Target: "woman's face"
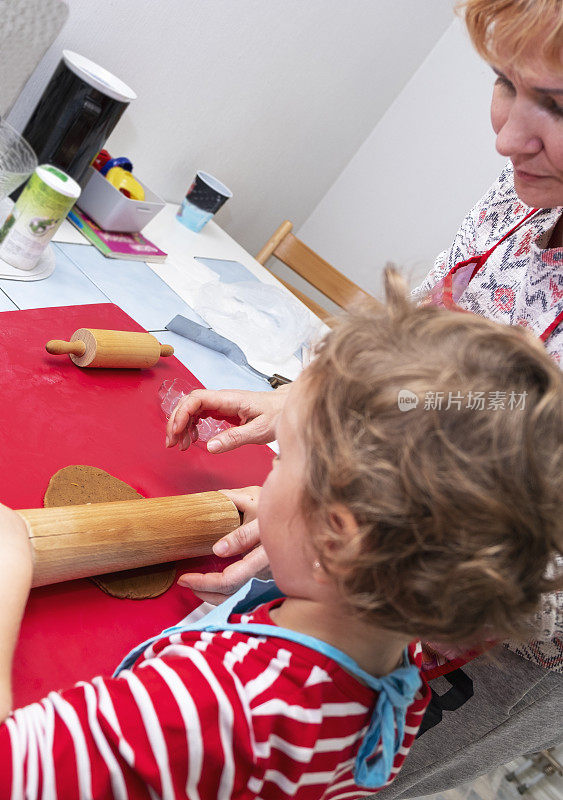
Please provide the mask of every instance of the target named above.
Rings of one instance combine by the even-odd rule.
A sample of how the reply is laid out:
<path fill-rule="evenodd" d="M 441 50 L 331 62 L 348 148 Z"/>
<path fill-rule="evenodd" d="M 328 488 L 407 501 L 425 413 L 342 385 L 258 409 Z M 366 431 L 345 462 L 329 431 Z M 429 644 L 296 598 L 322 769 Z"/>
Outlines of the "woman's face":
<path fill-rule="evenodd" d="M 496 136 L 496 149 L 502 155 L 510 158 L 514 167 L 514 181 L 516 193 L 527 206 L 548 208 L 563 205 L 563 68 L 558 73 L 544 63 L 539 62 L 519 69 L 507 64 L 499 63 L 492 65 L 497 77 L 494 88 L 491 109 L 491 120 Z"/>

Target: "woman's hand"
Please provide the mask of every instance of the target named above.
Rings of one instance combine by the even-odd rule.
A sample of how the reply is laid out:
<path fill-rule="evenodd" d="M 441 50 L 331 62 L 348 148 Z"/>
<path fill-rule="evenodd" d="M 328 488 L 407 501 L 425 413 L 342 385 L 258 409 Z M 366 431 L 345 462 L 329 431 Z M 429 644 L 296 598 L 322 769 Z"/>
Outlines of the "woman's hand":
<path fill-rule="evenodd" d="M 196 426 L 201 418 L 210 416 L 219 419 L 238 419 L 238 425 L 220 433 L 208 441 L 207 448 L 210 453 L 220 453 L 230 451 L 246 444 L 265 444 L 275 439 L 275 420 L 283 407 L 290 384 L 283 386 L 272 392 L 261 392 L 234 390 L 195 390 L 180 400 L 168 422 L 166 432 L 166 447 L 172 447 L 178 444 L 180 450 L 186 450 L 197 438 Z"/>
<path fill-rule="evenodd" d="M 221 557 L 225 557 L 247 553 L 242 559 L 226 567 L 223 572 L 209 573 L 186 573 L 178 579 L 179 585 L 190 588 L 200 599 L 215 604 L 222 602 L 229 595 L 235 592 L 252 577 L 269 577 L 269 563 L 264 549 L 261 545 L 257 517 L 257 509 L 260 487 L 255 486 L 236 490 L 221 490 L 224 494 L 232 500 L 243 515 L 243 524 L 216 542 L 213 548 L 214 553 Z"/>

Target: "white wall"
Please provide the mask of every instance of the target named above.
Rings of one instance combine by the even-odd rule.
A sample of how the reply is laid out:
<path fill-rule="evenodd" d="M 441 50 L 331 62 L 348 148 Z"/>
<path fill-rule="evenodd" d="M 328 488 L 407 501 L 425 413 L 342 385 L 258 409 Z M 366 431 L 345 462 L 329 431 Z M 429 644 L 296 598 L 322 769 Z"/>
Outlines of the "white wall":
<path fill-rule="evenodd" d="M 13 109 L 9 119 L 21 130 L 65 48 L 74 49 L 115 73 L 139 94 L 107 143 L 113 155 L 130 155 L 140 178 L 167 200 L 180 201 L 197 168 L 212 172 L 233 189 L 235 197 L 220 211 L 217 221 L 253 253 L 286 215 L 300 225 L 310 214 L 451 21 L 453 0 L 235 0 L 69 0 L 70 17 L 58 38 L 46 54 Z"/>
<path fill-rule="evenodd" d="M 0 26 L 0 118 L 6 115 L 40 60 L 63 26 L 68 16 L 68 6 L 61 0 L 20 0 L 7 2 L 0 0 L 0 11 L 2 22 Z"/>
<path fill-rule="evenodd" d="M 493 82 L 492 71 L 474 52 L 462 24 L 456 20 L 447 30 L 304 224 L 296 231 L 306 243 L 368 291 L 379 296 L 381 271 L 386 261 L 391 260 L 402 266 L 414 285 L 425 275 L 439 251 L 449 246 L 462 218 L 495 179 L 504 162 L 494 149 L 494 138 L 489 119 L 489 102 Z"/>

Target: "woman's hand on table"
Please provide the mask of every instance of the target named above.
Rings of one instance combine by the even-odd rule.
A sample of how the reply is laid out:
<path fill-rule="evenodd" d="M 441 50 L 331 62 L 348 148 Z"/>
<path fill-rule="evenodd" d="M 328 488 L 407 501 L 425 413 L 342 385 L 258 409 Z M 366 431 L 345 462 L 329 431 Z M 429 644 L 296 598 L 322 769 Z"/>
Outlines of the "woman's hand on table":
<path fill-rule="evenodd" d="M 260 544 L 260 537 L 257 516 L 258 497 L 260 492 L 260 487 L 255 486 L 234 490 L 222 490 L 222 493 L 231 499 L 243 515 L 243 524 L 217 541 L 213 548 L 214 554 L 223 558 L 246 553 L 243 558 L 227 566 L 223 572 L 205 573 L 186 573 L 178 579 L 179 585 L 190 588 L 201 600 L 216 604 L 222 602 L 226 596 L 231 595 L 253 577 L 270 577 L 268 560 L 265 550 Z"/>
<path fill-rule="evenodd" d="M 281 387 L 272 392 L 261 392 L 234 390 L 195 390 L 181 399 L 168 421 L 166 431 L 166 447 L 178 445 L 180 450 L 185 450 L 198 439 L 196 427 L 201 417 L 214 417 L 218 419 L 239 419 L 239 424 L 221 433 L 209 440 L 207 448 L 210 453 L 220 453 L 230 451 L 247 444 L 265 444 L 275 440 L 275 423 L 278 415 L 283 407 L 290 384 Z"/>

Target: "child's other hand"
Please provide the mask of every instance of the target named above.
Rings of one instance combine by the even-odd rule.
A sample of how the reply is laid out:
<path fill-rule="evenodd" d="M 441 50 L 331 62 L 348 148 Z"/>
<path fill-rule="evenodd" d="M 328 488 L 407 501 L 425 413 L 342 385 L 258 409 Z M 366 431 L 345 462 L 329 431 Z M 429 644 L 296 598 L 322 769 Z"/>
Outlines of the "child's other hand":
<path fill-rule="evenodd" d="M 33 568 L 33 556 L 27 527 L 22 517 L 14 511 L 6 506 L 0 504 L 0 563 L 3 567 L 2 574 L 7 580 L 22 576 L 28 577 L 30 582 Z M 18 575 L 14 574 L 16 570 Z"/>
<path fill-rule="evenodd" d="M 0 722 L 4 722 L 12 707 L 11 682 L 12 660 L 21 622 L 32 581 L 33 569 L 33 556 L 27 527 L 22 517 L 4 505 L 0 505 L 0 573 L 2 577 L 0 584 L 0 606 L 2 610 L 0 617 Z"/>
<path fill-rule="evenodd" d="M 191 589 L 200 599 L 215 604 L 222 602 L 229 595 L 235 592 L 252 577 L 269 577 L 268 559 L 264 549 L 260 544 L 258 521 L 256 517 L 260 487 L 255 486 L 234 490 L 221 490 L 224 494 L 232 500 L 243 515 L 243 524 L 216 542 L 213 549 L 215 554 L 221 557 L 228 557 L 246 553 L 242 559 L 226 567 L 223 572 L 207 573 L 187 573 L 179 577 L 178 583 Z"/>

